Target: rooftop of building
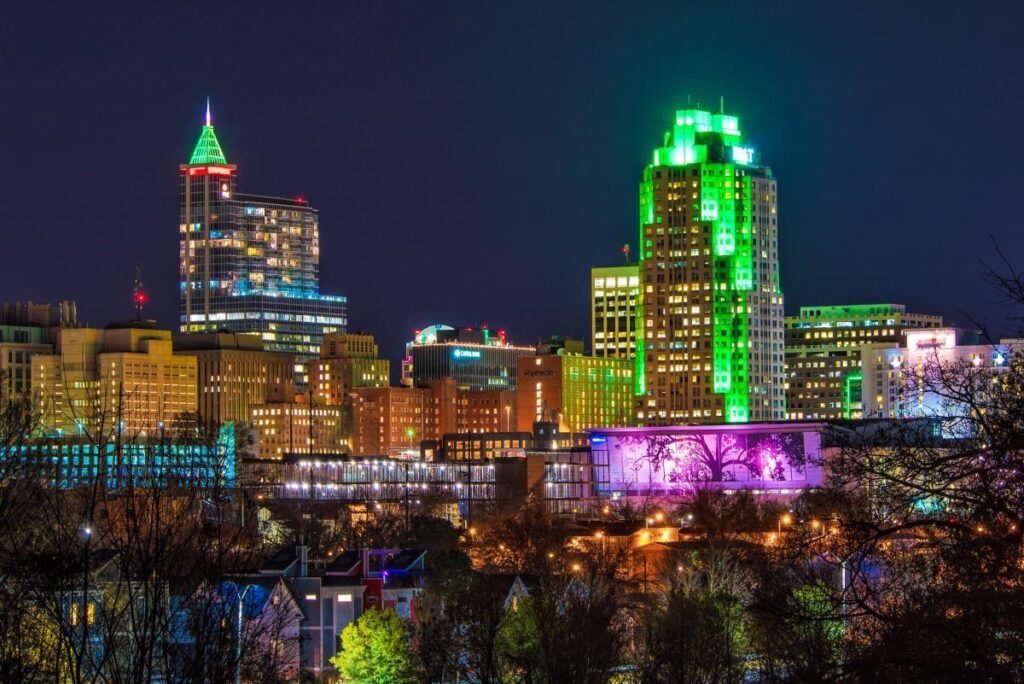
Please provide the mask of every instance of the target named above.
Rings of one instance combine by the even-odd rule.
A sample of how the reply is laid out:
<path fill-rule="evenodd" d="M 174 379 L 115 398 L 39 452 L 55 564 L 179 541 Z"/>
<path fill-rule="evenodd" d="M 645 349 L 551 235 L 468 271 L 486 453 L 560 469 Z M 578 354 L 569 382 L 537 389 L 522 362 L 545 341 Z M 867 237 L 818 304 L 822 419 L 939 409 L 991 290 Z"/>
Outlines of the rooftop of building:
<path fill-rule="evenodd" d="M 413 340 L 409 342 L 409 346 L 420 346 L 436 344 L 451 345 L 469 345 L 495 347 L 515 347 L 507 339 L 506 332 L 502 330 L 492 331 L 488 326 L 455 328 L 445 324 L 433 324 L 415 332 Z"/>
<path fill-rule="evenodd" d="M 821 432 L 828 428 L 829 423 L 818 421 L 787 421 L 770 423 L 733 423 L 690 425 L 604 428 L 593 428 L 588 430 L 592 440 L 603 435 L 615 435 L 619 436 L 634 435 L 655 435 L 689 433 L 694 434 L 716 433 L 720 432 L 731 433 L 754 433 L 771 432 L 775 433 L 790 432 Z"/>
<path fill-rule="evenodd" d="M 212 333 L 184 334 L 173 336 L 173 345 L 175 351 L 225 350 L 264 351 L 264 345 L 260 333 L 245 333 L 216 332 Z"/>
<path fill-rule="evenodd" d="M 740 145 L 743 139 L 738 116 L 725 113 L 723 101 L 716 112 L 698 106 L 675 111 L 672 127 L 665 134 L 663 144 L 654 150 L 651 167 L 668 166 L 682 166 L 710 161 L 731 163 L 760 169 L 755 161 L 755 151 L 752 147 Z"/>
<path fill-rule="evenodd" d="M 788 319 L 807 318 L 861 317 L 888 314 L 907 314 L 907 308 L 905 304 L 891 303 L 873 303 L 869 304 L 852 304 L 813 306 L 801 306 L 798 315 L 787 316 Z M 916 316 L 932 316 L 932 314 L 910 313 Z M 938 319 L 938 315 L 933 315 Z"/>
<path fill-rule="evenodd" d="M 105 326 L 103 330 L 161 330 L 156 319 L 139 320 L 119 321 L 112 322 Z"/>

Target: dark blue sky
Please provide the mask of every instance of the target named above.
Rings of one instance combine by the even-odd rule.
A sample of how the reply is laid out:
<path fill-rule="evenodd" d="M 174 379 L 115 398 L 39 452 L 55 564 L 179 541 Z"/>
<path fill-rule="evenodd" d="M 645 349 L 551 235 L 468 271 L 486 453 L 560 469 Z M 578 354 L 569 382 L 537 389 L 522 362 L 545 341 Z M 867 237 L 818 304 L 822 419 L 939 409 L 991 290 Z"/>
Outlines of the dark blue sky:
<path fill-rule="evenodd" d="M 811 304 L 894 301 L 966 321 L 963 311 L 1002 327 L 996 298 L 981 277 L 981 261 L 994 259 L 990 235 L 1014 258 L 1024 255 L 1024 234 L 1018 216 L 1022 143 L 1022 6 L 968 3 L 786 3 L 603 3 L 361 2 L 320 3 L 79 3 L 6 6 L 0 13 L 0 160 L 1 300 L 75 298 L 82 317 L 95 325 L 130 316 L 133 266 L 143 263 L 152 314 L 170 328 L 177 317 L 177 168 L 196 142 L 206 95 L 211 95 L 218 134 L 244 192 L 306 196 L 321 212 L 322 290 L 349 296 L 351 329 L 371 330 L 392 360 L 415 329 L 436 321 L 506 328 L 515 342 L 555 333 L 589 336 L 589 266 L 620 261 L 619 245 L 636 240 L 637 181 L 649 153 L 688 94 L 708 104 L 722 96 L 779 180 L 782 275 L 788 311 Z"/>

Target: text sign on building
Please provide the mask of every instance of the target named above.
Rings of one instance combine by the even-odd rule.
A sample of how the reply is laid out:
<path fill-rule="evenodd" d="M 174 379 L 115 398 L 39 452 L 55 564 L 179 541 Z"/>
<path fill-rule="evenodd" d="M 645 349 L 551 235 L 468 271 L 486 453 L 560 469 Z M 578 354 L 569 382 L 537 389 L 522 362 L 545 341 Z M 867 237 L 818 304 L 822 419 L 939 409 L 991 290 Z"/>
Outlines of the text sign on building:
<path fill-rule="evenodd" d="M 482 353 L 480 350 L 464 349 L 455 348 L 452 352 L 452 357 L 457 360 L 474 359 L 482 359 Z"/>

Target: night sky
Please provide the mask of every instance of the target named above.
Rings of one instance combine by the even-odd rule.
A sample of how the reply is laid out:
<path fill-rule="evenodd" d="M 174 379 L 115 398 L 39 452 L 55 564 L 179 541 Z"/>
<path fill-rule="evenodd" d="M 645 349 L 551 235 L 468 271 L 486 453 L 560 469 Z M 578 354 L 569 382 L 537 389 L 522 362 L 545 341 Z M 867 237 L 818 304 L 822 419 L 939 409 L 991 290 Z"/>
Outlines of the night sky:
<path fill-rule="evenodd" d="M 177 325 L 177 166 L 186 160 L 199 133 L 206 96 L 211 96 L 215 127 L 229 161 L 239 165 L 239 191 L 305 197 L 320 210 L 322 292 L 349 296 L 350 329 L 371 331 L 393 364 L 413 330 L 435 322 L 505 328 L 516 343 L 555 333 L 589 338 L 589 267 L 621 263 L 620 245 L 637 241 L 637 182 L 652 150 L 687 97 L 711 106 L 720 96 L 779 180 L 782 277 L 788 313 L 803 305 L 895 301 L 966 324 L 969 314 L 1003 332 L 1008 330 L 981 266 L 995 258 L 992 237 L 1016 260 L 1024 256 L 1024 230 L 1020 218 L 1024 45 L 1019 38 L 1024 6 L 965 3 L 805 3 L 613 3 L 367 2 L 317 3 L 133 3 L 116 10 L 105 3 L 11 3 L 0 11 L 0 160 L 1 301 L 77 299 L 81 319 L 95 325 L 130 317 L 133 270 L 141 262 L 151 303 L 147 313 L 169 328 Z"/>

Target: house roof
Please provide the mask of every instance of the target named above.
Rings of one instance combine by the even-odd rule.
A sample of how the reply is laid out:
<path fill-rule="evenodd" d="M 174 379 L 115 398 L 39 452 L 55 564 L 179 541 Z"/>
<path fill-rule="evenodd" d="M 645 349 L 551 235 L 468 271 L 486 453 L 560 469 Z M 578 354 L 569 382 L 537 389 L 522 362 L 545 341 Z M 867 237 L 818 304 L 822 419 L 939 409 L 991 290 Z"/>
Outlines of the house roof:
<path fill-rule="evenodd" d="M 296 548 L 292 546 L 286 546 L 277 552 L 275 555 L 265 562 L 260 570 L 261 573 L 276 574 L 285 572 L 298 558 Z"/>
<path fill-rule="evenodd" d="M 359 550 L 347 550 L 337 556 L 327 564 L 324 571 L 326 575 L 337 574 L 346 575 L 355 571 L 361 561 L 361 555 Z"/>
<path fill-rule="evenodd" d="M 420 560 L 425 556 L 426 551 L 418 549 L 402 549 L 398 554 L 389 560 L 382 569 L 390 572 L 395 571 L 403 572 L 408 571 Z"/>

